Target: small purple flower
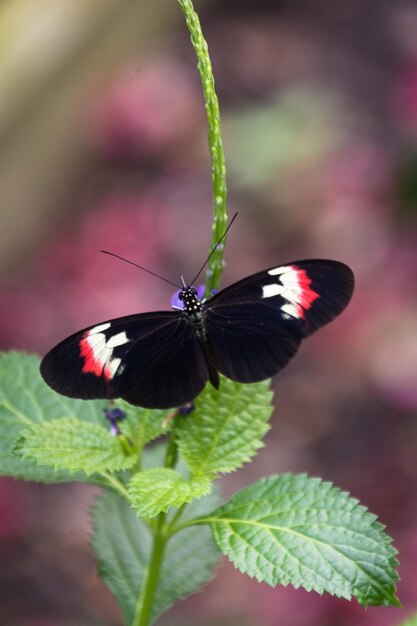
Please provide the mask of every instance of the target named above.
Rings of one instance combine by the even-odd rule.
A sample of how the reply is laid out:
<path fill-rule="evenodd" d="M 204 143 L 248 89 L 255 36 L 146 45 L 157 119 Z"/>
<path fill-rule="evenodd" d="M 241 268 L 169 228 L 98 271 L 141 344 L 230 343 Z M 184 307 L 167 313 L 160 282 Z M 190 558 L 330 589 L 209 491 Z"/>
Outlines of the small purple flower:
<path fill-rule="evenodd" d="M 103 409 L 106 418 L 110 423 L 110 431 L 111 435 L 116 436 L 121 434 L 121 431 L 119 427 L 118 422 L 123 420 L 126 418 L 126 414 L 122 410 L 118 408 L 112 409 Z"/>

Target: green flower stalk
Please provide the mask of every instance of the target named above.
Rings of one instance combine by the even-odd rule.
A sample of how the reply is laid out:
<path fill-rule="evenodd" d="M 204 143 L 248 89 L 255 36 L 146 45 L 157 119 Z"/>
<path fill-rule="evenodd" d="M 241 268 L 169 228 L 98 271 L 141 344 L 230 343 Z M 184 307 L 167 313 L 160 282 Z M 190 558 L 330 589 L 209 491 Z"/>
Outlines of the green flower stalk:
<path fill-rule="evenodd" d="M 227 200 L 226 167 L 221 131 L 221 120 L 218 99 L 216 94 L 214 77 L 207 43 L 203 35 L 199 18 L 193 7 L 191 0 L 178 0 L 183 11 L 192 42 L 198 61 L 198 69 L 202 84 L 208 123 L 208 137 L 212 168 L 212 182 L 213 210 L 214 216 L 212 228 L 212 250 L 227 228 Z M 223 266 L 224 246 L 225 242 L 223 239 L 223 245 L 219 246 L 210 259 L 207 272 L 205 297 L 210 297 L 213 289 L 219 289 Z"/>

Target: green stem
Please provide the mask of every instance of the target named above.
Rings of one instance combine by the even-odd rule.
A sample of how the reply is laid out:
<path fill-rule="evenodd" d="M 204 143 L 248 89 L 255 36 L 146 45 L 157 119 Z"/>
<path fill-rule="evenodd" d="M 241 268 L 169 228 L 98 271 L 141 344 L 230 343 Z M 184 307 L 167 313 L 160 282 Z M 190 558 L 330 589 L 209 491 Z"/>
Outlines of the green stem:
<path fill-rule="evenodd" d="M 169 524 L 166 529 L 166 533 L 169 537 L 177 532 L 177 528 L 179 527 L 179 523 L 178 523 L 182 516 L 188 504 L 189 503 L 185 503 L 180 506 L 175 514 L 172 518 Z"/>
<path fill-rule="evenodd" d="M 226 168 L 221 131 L 221 121 L 218 100 L 215 89 L 215 83 L 207 43 L 203 35 L 199 18 L 193 7 L 191 0 L 178 0 L 184 15 L 191 39 L 198 61 L 198 65 L 203 91 L 208 122 L 208 132 L 209 146 L 212 165 L 212 185 L 214 220 L 212 227 L 212 250 L 227 228 L 227 203 Z M 225 240 L 209 260 L 206 282 L 206 297 L 210 297 L 213 289 L 219 289 L 221 277 L 223 270 L 223 261 Z"/>
<path fill-rule="evenodd" d="M 131 626 L 148 626 L 151 622 L 153 604 L 155 593 L 159 579 L 167 538 L 164 532 L 166 513 L 160 513 L 157 520 L 157 524 L 154 531 L 153 545 L 149 563 L 147 568 L 144 574 L 144 578 L 133 621 Z"/>
<path fill-rule="evenodd" d="M 134 619 L 131 626 L 148 626 L 151 620 L 154 598 L 158 583 L 166 544 L 169 538 L 166 529 L 166 513 L 159 513 L 156 524 L 153 530 L 153 542 L 151 554 L 148 566 L 145 572 L 140 594 L 139 596 Z M 168 468 L 173 468 L 177 460 L 177 450 L 175 430 L 174 424 L 170 435 L 167 447 L 164 466 Z"/>
<path fill-rule="evenodd" d="M 183 530 L 192 526 L 205 525 L 212 521 L 210 518 L 206 518 L 200 517 L 202 518 L 194 518 L 174 525 L 174 518 L 169 527 L 169 536 L 171 537 Z M 216 521 L 218 518 L 212 520 Z"/>
<path fill-rule="evenodd" d="M 175 422 L 174 420 L 169 438 L 166 452 L 164 465 L 166 468 L 173 469 L 177 463 L 178 451 L 176 440 L 176 435 Z"/>
<path fill-rule="evenodd" d="M 111 474 L 108 472 L 103 472 L 103 476 L 108 482 L 115 490 L 116 491 L 126 499 L 129 500 L 129 496 L 127 490 L 123 484 L 116 478 Z"/>

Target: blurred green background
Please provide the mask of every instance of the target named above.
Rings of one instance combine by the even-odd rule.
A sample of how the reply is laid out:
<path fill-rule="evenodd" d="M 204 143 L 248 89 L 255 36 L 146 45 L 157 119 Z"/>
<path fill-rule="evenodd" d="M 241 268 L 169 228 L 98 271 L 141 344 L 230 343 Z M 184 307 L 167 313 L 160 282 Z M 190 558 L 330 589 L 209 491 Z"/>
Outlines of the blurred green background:
<path fill-rule="evenodd" d="M 401 555 L 399 596 L 406 610 L 375 608 L 364 611 L 357 604 L 286 588 L 270 589 L 239 574 L 223 559 L 213 582 L 160 619 L 161 626 L 287 626 L 396 626 L 417 604 L 417 225 L 417 6 L 414 0 L 299 0 L 201 0 L 196 3 L 210 47 L 222 113 L 228 171 L 230 212 L 240 211 L 227 243 L 224 285 L 269 266 L 309 257 L 335 258 L 349 264 L 356 274 L 357 288 L 347 312 L 303 346 L 298 356 L 274 382 L 276 408 L 266 446 L 250 465 L 223 480 L 224 496 L 266 474 L 290 471 L 318 475 L 348 490 L 381 518 Z M 175 281 L 181 273 L 190 278 L 202 262 L 210 243 L 211 191 L 204 108 L 195 60 L 179 7 L 174 0 L 3 0 L 0 5 L 0 346 L 43 354 L 64 335 L 107 318 L 170 306 L 169 286 L 99 253 L 102 247 L 121 254 Z M 122 620 L 115 602 L 98 577 L 89 543 L 89 509 L 97 491 L 84 485 L 43 486 L 0 480 L 0 623 L 9 626 L 119 626 Z"/>

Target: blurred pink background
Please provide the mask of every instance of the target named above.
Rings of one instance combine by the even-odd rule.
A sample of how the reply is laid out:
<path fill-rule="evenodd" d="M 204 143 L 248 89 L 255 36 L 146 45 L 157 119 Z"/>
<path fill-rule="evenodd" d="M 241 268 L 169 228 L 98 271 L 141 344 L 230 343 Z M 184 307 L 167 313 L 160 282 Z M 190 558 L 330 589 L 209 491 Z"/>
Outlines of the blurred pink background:
<path fill-rule="evenodd" d="M 223 286 L 268 266 L 302 258 L 336 258 L 352 266 L 358 283 L 351 306 L 333 324 L 306 342 L 295 360 L 274 382 L 276 408 L 264 450 L 244 469 L 223 479 L 223 496 L 267 474 L 291 471 L 320 476 L 349 491 L 381 518 L 401 555 L 399 595 L 405 610 L 374 608 L 365 611 L 355 603 L 280 587 L 272 589 L 248 579 L 223 560 L 214 579 L 202 592 L 179 604 L 157 622 L 165 626 L 223 626 L 398 626 L 417 605 L 417 46 L 417 4 L 411 0 L 333 1 L 215 0 L 196 3 L 211 50 L 222 114 L 228 173 L 230 213 L 240 211 L 228 241 Z M 88 0 L 10 0 L 0 6 L 0 20 L 6 33 L 1 76 L 0 143 L 0 348 L 43 353 L 67 334 L 105 318 L 169 307 L 171 291 L 167 285 L 99 252 L 101 248 L 112 250 L 176 281 L 181 273 L 190 278 L 209 249 L 211 214 L 210 176 L 203 102 L 193 52 L 175 0 Z M 116 603 L 97 576 L 88 540 L 89 508 L 98 491 L 83 485 L 42 486 L 0 479 L 0 623 L 9 626 L 119 626 L 122 622 Z"/>

